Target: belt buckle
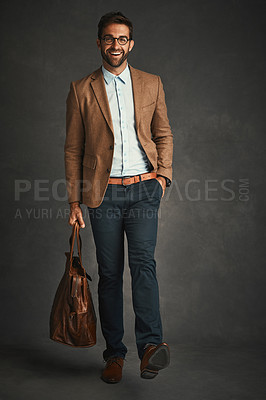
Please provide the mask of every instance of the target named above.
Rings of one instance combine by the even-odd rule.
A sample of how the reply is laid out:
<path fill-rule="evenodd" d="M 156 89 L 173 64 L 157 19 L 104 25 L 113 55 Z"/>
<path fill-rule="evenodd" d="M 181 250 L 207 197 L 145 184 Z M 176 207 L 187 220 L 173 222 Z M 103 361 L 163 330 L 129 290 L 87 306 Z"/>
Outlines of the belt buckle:
<path fill-rule="evenodd" d="M 123 177 L 122 178 L 122 184 L 123 186 L 127 186 L 128 185 L 124 184 L 124 179 L 127 179 L 132 177 L 130 176 L 125 176 Z"/>

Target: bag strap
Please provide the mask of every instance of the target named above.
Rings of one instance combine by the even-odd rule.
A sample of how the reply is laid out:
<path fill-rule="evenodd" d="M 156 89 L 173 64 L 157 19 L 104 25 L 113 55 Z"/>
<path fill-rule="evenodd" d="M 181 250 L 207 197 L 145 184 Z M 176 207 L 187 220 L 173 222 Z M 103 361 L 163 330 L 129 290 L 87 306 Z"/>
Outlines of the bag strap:
<path fill-rule="evenodd" d="M 72 239 L 74 231 L 74 230 L 76 223 L 75 224 L 73 227 L 72 233 L 70 238 L 69 241 L 70 249 L 72 245 Z M 80 243 L 80 252 L 81 254 L 82 244 L 81 238 L 79 233 L 78 239 Z M 77 231 L 79 231 L 79 226 L 78 224 Z"/>
<path fill-rule="evenodd" d="M 80 264 L 83 269 L 84 273 L 84 276 L 86 276 L 88 280 L 92 281 L 92 280 L 91 276 L 87 273 L 83 265 L 82 264 L 81 253 L 82 243 L 81 238 L 79 233 L 80 231 L 80 226 L 77 220 L 74 225 L 72 230 L 72 234 L 69 240 L 70 246 L 70 272 L 74 272 L 72 271 L 73 255 L 74 246 L 75 238 L 76 233 L 77 235 L 77 241 L 79 257 Z"/>
<path fill-rule="evenodd" d="M 77 235 L 78 252 L 80 257 L 81 260 L 81 255 L 82 243 L 80 235 L 80 227 L 78 222 L 77 220 L 73 226 L 72 231 L 72 232 L 71 236 L 69 240 L 70 248 L 70 256 L 72 260 L 73 254 L 75 238 L 76 233 Z"/>
<path fill-rule="evenodd" d="M 77 220 L 73 226 L 72 233 L 72 234 L 69 240 L 70 246 L 70 272 L 74 272 L 72 271 L 73 255 L 75 239 L 75 236 L 77 236 L 77 241 L 78 253 L 80 264 L 84 271 L 84 275 L 86 275 L 86 273 L 85 269 L 82 264 L 81 249 L 82 243 L 81 245 L 81 240 L 79 232 L 80 230 L 80 226 Z"/>

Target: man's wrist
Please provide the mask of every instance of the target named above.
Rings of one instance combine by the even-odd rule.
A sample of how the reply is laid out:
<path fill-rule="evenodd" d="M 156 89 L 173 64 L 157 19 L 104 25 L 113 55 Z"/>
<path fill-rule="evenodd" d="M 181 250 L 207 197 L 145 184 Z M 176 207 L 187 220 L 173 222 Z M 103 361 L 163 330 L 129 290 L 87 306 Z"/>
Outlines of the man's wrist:
<path fill-rule="evenodd" d="M 75 202 L 71 202 L 69 203 L 71 207 L 80 206 L 80 201 L 73 201 Z"/>
<path fill-rule="evenodd" d="M 158 174 L 157 176 L 163 177 L 165 179 L 166 183 L 166 187 L 170 186 L 171 184 L 171 180 L 168 178 L 162 175 Z"/>

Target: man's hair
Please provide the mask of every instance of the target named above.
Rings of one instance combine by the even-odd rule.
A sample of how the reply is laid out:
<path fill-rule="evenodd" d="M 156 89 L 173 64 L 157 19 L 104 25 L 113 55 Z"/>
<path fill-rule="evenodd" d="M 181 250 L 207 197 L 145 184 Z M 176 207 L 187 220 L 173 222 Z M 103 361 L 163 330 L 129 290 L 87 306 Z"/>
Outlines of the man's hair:
<path fill-rule="evenodd" d="M 129 29 L 129 38 L 132 39 L 133 35 L 133 25 L 131 21 L 119 11 L 113 11 L 115 12 L 110 12 L 102 16 L 98 24 L 98 38 L 100 39 L 102 35 L 103 29 L 108 25 L 114 23 L 127 25 Z"/>

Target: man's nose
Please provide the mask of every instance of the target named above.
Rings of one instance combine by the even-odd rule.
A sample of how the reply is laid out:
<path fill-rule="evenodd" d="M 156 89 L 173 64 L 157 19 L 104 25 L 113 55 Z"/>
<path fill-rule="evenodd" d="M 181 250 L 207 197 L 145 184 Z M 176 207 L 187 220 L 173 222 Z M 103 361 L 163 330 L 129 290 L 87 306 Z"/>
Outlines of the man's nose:
<path fill-rule="evenodd" d="M 119 49 L 120 47 L 119 42 L 118 44 L 118 39 L 115 38 L 113 43 L 112 46 L 113 47 L 116 49 Z"/>

